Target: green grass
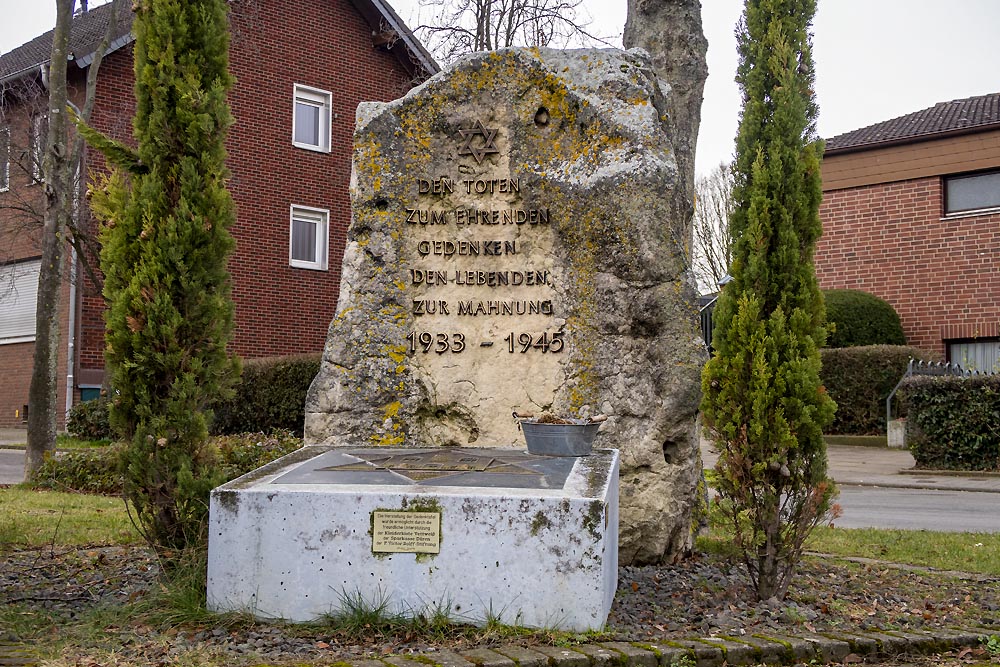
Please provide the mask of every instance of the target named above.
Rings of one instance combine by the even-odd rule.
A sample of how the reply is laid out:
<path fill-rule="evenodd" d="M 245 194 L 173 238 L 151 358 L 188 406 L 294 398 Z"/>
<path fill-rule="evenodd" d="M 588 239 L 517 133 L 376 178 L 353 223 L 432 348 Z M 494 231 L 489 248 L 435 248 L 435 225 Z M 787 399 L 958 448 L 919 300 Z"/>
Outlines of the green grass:
<path fill-rule="evenodd" d="M 943 569 L 994 575 L 1000 574 L 1000 535 L 987 533 L 963 533 L 874 529 L 850 529 L 821 527 L 816 529 L 807 543 L 808 550 L 843 556 L 867 558 Z"/>
<path fill-rule="evenodd" d="M 60 450 L 73 450 L 97 448 L 104 447 L 112 443 L 112 441 L 107 439 L 91 440 L 82 439 L 74 437 L 66 433 L 57 434 L 56 444 L 56 448 Z M 26 442 L 13 443 L 10 447 L 17 448 L 22 448 L 26 447 Z"/>
<path fill-rule="evenodd" d="M 888 447 L 886 435 L 869 436 L 847 435 L 830 435 L 824 434 L 823 439 L 827 445 L 836 445 L 859 446 L 884 448 Z"/>
<path fill-rule="evenodd" d="M 93 440 L 87 440 L 73 437 L 68 434 L 58 434 L 56 443 L 57 449 L 67 450 L 86 449 L 102 447 L 109 445 L 112 441 L 107 439 Z"/>
<path fill-rule="evenodd" d="M 109 545 L 136 544 L 142 541 L 128 517 L 123 501 L 119 498 L 47 491 L 34 491 L 16 487 L 0 489 L 0 551 L 14 547 L 32 547 L 54 544 L 65 546 L 75 546 L 101 544 Z"/>
<path fill-rule="evenodd" d="M 942 532 L 868 528 L 854 529 L 820 526 L 815 529 L 806 543 L 806 550 L 849 558 L 866 558 L 902 564 L 991 575 L 1000 575 L 1000 534 Z M 699 550 L 738 559 L 739 555 L 714 503 L 709 516 L 709 531 L 697 538 L 696 545 Z"/>

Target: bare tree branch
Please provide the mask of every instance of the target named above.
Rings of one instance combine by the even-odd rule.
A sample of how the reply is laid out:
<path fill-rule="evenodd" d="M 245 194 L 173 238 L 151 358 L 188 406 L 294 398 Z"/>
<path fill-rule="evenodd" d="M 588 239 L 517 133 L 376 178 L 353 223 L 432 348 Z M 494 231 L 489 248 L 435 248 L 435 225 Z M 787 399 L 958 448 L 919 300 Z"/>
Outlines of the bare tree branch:
<path fill-rule="evenodd" d="M 732 254 L 732 240 L 728 221 L 733 204 L 732 199 L 733 177 L 731 166 L 722 162 L 706 176 L 698 178 L 695 184 L 696 202 L 692 232 L 692 266 L 701 293 L 718 292 L 719 284 L 728 273 Z"/>
<path fill-rule="evenodd" d="M 591 20 L 586 14 L 581 0 L 421 0 L 420 7 L 431 10 L 430 21 L 420 23 L 415 30 L 439 59 L 448 62 L 466 53 L 516 46 L 539 47 L 549 46 L 563 48 L 602 45 L 611 46 L 607 39 L 587 30 Z"/>

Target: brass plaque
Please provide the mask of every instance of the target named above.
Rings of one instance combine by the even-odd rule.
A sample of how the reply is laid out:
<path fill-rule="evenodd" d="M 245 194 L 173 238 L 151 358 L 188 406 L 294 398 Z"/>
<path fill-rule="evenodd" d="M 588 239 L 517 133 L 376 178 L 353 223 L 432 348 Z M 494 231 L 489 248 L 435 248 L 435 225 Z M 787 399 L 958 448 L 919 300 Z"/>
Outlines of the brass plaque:
<path fill-rule="evenodd" d="M 435 512 L 374 511 L 373 516 L 372 551 L 376 553 L 440 553 L 440 535 L 441 513 Z"/>

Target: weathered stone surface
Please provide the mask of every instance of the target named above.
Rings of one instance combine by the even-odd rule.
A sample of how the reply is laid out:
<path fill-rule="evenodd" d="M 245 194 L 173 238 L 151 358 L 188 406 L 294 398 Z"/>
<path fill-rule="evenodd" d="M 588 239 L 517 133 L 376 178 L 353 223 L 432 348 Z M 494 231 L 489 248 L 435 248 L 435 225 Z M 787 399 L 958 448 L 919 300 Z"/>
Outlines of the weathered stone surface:
<path fill-rule="evenodd" d="M 675 239 L 677 186 L 690 178 L 677 167 L 675 137 L 666 131 L 668 102 L 644 53 L 612 50 L 565 51 L 516 49 L 469 56 L 393 103 L 363 104 L 358 111 L 352 183 L 353 220 L 345 254 L 338 313 L 331 325 L 322 367 L 306 399 L 306 441 L 315 444 L 425 446 L 524 447 L 511 413 L 608 414 L 595 446 L 621 449 L 621 563 L 652 562 L 673 558 L 691 547 L 691 513 L 699 467 L 694 425 L 703 356 L 683 254 Z"/>

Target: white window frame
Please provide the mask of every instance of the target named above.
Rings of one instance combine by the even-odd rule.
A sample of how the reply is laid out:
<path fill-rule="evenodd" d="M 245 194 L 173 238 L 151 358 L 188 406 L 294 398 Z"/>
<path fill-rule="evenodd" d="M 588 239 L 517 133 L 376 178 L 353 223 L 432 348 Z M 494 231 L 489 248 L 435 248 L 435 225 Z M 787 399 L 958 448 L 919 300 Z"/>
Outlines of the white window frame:
<path fill-rule="evenodd" d="M 9 164 L 10 166 L 11 135 L 9 127 L 2 127 L 0 130 L 0 155 L 3 159 L 0 162 L 0 192 L 5 192 L 9 190 L 10 182 L 10 175 Z"/>
<path fill-rule="evenodd" d="M 292 119 L 292 145 L 303 149 L 326 153 L 331 152 L 332 120 L 332 92 L 298 84 L 294 84 Z M 300 142 L 296 140 L 297 134 L 296 121 L 298 108 L 300 104 L 316 107 L 320 109 L 320 135 L 318 144 Z"/>
<path fill-rule="evenodd" d="M 35 315 L 37 300 L 38 277 L 41 263 L 39 259 L 0 266 L 0 345 L 29 342 L 36 341 L 36 324 Z"/>
<path fill-rule="evenodd" d="M 327 271 L 328 267 L 329 243 L 329 210 L 293 204 L 290 208 L 289 229 L 289 266 L 313 270 Z M 310 222 L 317 224 L 315 255 L 316 261 L 301 260 L 293 258 L 295 220 Z"/>

